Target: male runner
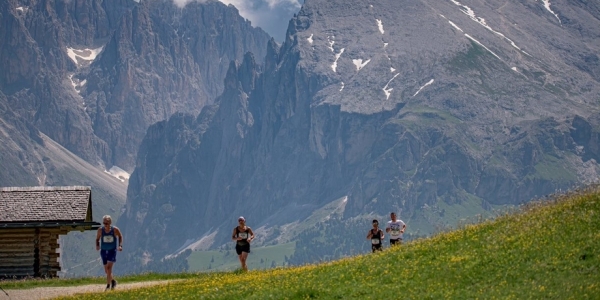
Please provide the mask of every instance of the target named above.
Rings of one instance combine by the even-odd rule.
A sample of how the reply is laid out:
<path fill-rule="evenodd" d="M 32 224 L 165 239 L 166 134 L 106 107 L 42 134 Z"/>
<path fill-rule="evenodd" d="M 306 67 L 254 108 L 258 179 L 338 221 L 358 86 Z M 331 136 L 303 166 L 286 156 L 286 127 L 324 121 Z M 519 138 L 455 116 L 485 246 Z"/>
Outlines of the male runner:
<path fill-rule="evenodd" d="M 372 222 L 373 228 L 369 230 L 368 234 L 366 238 L 371 240 L 372 250 L 373 253 L 377 251 L 383 251 L 382 244 L 384 238 L 384 234 L 382 230 L 378 227 L 378 220 L 374 219 Z"/>
<path fill-rule="evenodd" d="M 112 270 L 113 266 L 116 261 L 116 251 L 122 251 L 123 237 L 119 229 L 115 226 L 111 226 L 112 220 L 110 215 L 105 215 L 103 218 L 103 224 L 104 226 L 98 229 L 96 240 L 96 251 L 100 250 L 100 253 L 106 275 L 107 285 L 105 290 L 112 290 L 117 286 L 117 282 L 113 277 Z M 117 243 L 117 238 L 118 240 L 118 246 Z"/>
<path fill-rule="evenodd" d="M 391 212 L 390 216 L 391 220 L 387 222 L 386 231 L 386 232 L 390 233 L 390 245 L 392 246 L 401 244 L 406 227 L 405 223 L 401 220 L 397 219 L 396 213 L 395 212 Z"/>

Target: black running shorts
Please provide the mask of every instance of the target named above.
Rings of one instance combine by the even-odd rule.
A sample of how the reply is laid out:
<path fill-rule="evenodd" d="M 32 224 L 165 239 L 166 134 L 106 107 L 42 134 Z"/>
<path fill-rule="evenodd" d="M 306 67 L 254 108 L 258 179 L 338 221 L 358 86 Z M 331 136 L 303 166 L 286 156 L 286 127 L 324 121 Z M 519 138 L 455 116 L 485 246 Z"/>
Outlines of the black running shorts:
<path fill-rule="evenodd" d="M 244 245 L 242 245 L 236 244 L 236 251 L 237 255 L 241 255 L 242 253 L 243 252 L 250 253 L 250 244 L 248 243 Z"/>
<path fill-rule="evenodd" d="M 390 245 L 400 245 L 402 241 L 402 238 L 397 238 L 399 239 L 390 239 Z"/>

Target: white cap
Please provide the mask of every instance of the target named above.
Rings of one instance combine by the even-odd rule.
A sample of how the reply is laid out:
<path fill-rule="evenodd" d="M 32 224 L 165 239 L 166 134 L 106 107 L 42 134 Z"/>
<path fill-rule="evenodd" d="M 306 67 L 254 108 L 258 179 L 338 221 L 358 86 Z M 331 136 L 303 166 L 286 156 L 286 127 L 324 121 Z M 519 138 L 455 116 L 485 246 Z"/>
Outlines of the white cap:
<path fill-rule="evenodd" d="M 245 223 L 245 218 L 242 216 L 241 216 L 237 219 L 239 220 L 243 220 Z"/>

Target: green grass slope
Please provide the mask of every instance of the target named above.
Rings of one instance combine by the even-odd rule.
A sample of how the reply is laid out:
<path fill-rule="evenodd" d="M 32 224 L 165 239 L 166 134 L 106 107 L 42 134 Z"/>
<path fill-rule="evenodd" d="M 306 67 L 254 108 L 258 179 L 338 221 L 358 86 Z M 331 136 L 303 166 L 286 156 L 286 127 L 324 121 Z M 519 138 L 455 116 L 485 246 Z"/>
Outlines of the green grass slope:
<path fill-rule="evenodd" d="M 208 251 L 198 251 L 194 252 L 188 257 L 189 271 L 193 272 L 208 271 L 229 271 L 237 269 L 240 265 L 238 257 L 234 249 L 230 250 Z M 252 248 L 251 253 L 251 259 L 248 260 L 248 267 L 251 269 L 267 269 L 276 266 L 281 266 L 286 263 L 286 257 L 290 257 L 294 253 L 295 247 L 295 243 L 289 243 L 270 246 Z"/>
<path fill-rule="evenodd" d="M 521 210 L 481 224 L 467 225 L 455 231 L 439 234 L 431 238 L 413 241 L 400 247 L 388 249 L 381 253 L 358 256 L 324 264 L 246 272 L 199 273 L 195 278 L 153 288 L 96 294 L 79 295 L 77 299 L 305 299 L 382 299 L 386 298 L 431 299 L 600 299 L 600 192 L 596 190 L 583 193 L 574 193 L 543 204 L 530 204 Z M 187 279 L 189 274 L 180 274 Z"/>

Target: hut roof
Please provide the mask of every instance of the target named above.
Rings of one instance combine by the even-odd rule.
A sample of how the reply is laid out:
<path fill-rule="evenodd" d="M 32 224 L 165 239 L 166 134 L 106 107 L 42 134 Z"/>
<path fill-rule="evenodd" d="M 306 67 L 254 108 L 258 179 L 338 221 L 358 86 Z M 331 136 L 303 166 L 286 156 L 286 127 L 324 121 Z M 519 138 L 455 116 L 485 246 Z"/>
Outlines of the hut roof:
<path fill-rule="evenodd" d="M 92 222 L 91 209 L 91 188 L 87 186 L 64 186 L 62 187 L 16 187 L 0 188 L 0 224 L 5 223 L 57 222 Z"/>

